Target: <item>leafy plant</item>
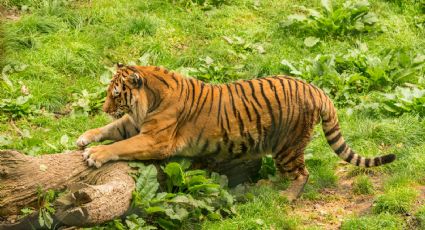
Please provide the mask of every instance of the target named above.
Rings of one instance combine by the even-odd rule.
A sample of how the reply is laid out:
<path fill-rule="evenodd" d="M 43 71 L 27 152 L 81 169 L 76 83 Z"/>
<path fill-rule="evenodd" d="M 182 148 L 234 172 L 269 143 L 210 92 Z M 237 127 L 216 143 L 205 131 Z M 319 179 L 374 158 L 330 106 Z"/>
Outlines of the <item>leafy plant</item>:
<path fill-rule="evenodd" d="M 333 97 L 339 105 L 354 105 L 360 103 L 355 94 L 362 93 L 366 93 L 374 90 L 383 91 L 388 91 L 403 83 L 422 84 L 424 78 L 425 56 L 422 54 L 414 54 L 412 50 L 405 49 L 385 50 L 378 54 L 371 54 L 367 52 L 367 46 L 362 43 L 357 43 L 357 48 L 344 53 L 330 54 L 320 54 L 312 59 L 307 59 L 294 64 L 285 59 L 281 61 L 284 71 L 296 76 L 298 76 L 318 86 Z"/>
<path fill-rule="evenodd" d="M 218 7 L 224 4 L 227 4 L 231 2 L 230 0 L 173 0 L 171 1 L 175 4 L 187 7 L 197 5 L 202 7 L 202 9 L 207 10 L 209 10 L 214 7 Z"/>
<path fill-rule="evenodd" d="M 137 210 L 135 215 L 127 216 L 124 222 L 117 220 L 108 224 L 120 229 L 154 229 L 157 225 L 164 229 L 175 229 L 181 226 L 183 222 L 188 220 L 195 221 L 201 221 L 207 219 L 212 220 L 216 220 L 220 219 L 224 216 L 232 215 L 236 212 L 233 209 L 233 197 L 224 189 L 227 185 L 227 178 L 223 176 L 213 173 L 209 177 L 207 172 L 203 170 L 188 170 L 189 164 L 185 163 L 180 163 L 172 162 L 163 167 L 163 171 L 167 177 L 165 192 L 158 192 L 160 185 L 157 180 L 158 169 L 153 165 L 145 165 L 142 163 L 130 163 L 130 166 L 139 169 L 134 176 L 136 183 L 136 189 L 133 194 L 133 205 Z"/>
<path fill-rule="evenodd" d="M 348 1 L 341 5 L 336 5 L 335 9 L 334 6 L 330 0 L 321 0 L 322 6 L 321 13 L 317 10 L 308 8 L 301 6 L 297 7 L 299 13 L 290 15 L 287 18 L 281 25 L 285 28 L 292 28 L 307 34 L 318 36 L 336 35 L 338 36 L 350 34 L 377 31 L 381 30 L 379 26 L 377 26 L 378 19 L 376 15 L 370 11 L 370 6 L 368 1 Z"/>
<path fill-rule="evenodd" d="M 42 191 L 40 187 L 38 190 L 38 196 L 37 205 L 39 213 L 38 220 L 39 223 L 41 227 L 46 227 L 49 229 L 53 228 L 52 227 L 53 221 L 52 215 L 56 212 L 53 206 L 53 202 L 57 196 L 57 194 L 52 190 Z"/>
<path fill-rule="evenodd" d="M 196 68 L 180 68 L 179 71 L 183 74 L 193 76 L 201 80 L 209 82 L 218 83 L 234 80 L 240 78 L 241 74 L 237 71 L 244 67 L 242 66 L 235 66 L 233 67 L 225 66 L 208 56 L 204 58 L 200 58 L 200 65 Z"/>
<path fill-rule="evenodd" d="M 0 99 L 0 121 L 4 121 L 10 119 L 15 119 L 25 117 L 31 118 L 34 115 L 42 113 L 36 106 L 31 103 L 32 95 L 28 91 L 25 85 L 22 85 L 21 91 L 21 95 L 13 98 L 6 98 Z M 16 72 L 20 72 L 27 68 L 27 65 L 23 64 L 7 64 L 2 70 L 0 80 L 0 87 L 5 88 L 3 96 L 11 96 L 17 94 L 18 90 L 14 82 L 10 80 L 9 75 Z"/>
<path fill-rule="evenodd" d="M 254 53 L 263 54 L 266 52 L 262 44 L 260 43 L 253 43 L 246 40 L 241 37 L 235 36 L 230 37 L 226 36 L 223 36 L 223 38 L 228 44 L 232 46 L 233 50 L 228 50 L 229 53 L 235 56 L 237 56 L 244 60 L 246 59 L 248 54 Z"/>
<path fill-rule="evenodd" d="M 71 113 L 74 116 L 82 116 L 80 115 L 86 116 L 97 113 L 102 110 L 101 109 L 106 97 L 106 91 L 105 86 L 109 84 L 113 70 L 111 69 L 102 74 L 100 77 L 100 83 L 103 85 L 100 87 L 96 87 L 93 92 L 89 92 L 85 89 L 80 92 L 72 94 Z"/>
<path fill-rule="evenodd" d="M 261 178 L 269 178 L 269 176 L 275 176 L 276 174 L 276 170 L 275 163 L 271 155 L 267 155 L 262 158 L 262 162 L 261 167 L 259 171 L 259 174 Z"/>
<path fill-rule="evenodd" d="M 37 109 L 36 106 L 30 103 L 32 96 L 30 95 L 26 95 L 28 96 L 18 96 L 17 98 L 11 99 L 9 98 L 0 100 L 0 121 L 4 121 L 10 119 L 10 118 L 15 119 L 23 117 L 30 117 L 32 116 L 40 113 L 40 110 Z"/>
<path fill-rule="evenodd" d="M 72 96 L 73 102 L 71 103 L 72 115 L 81 115 L 88 116 L 89 114 L 93 114 L 101 110 L 103 102 L 104 102 L 106 95 L 106 90 L 100 88 L 95 91 L 96 92 L 90 93 L 85 89 L 80 92 L 81 93 L 76 93 L 72 94 Z"/>
<path fill-rule="evenodd" d="M 20 210 L 21 212 L 20 218 L 22 218 L 26 216 L 31 215 L 34 211 L 34 209 L 32 208 L 23 208 Z"/>
<path fill-rule="evenodd" d="M 425 90 L 418 88 L 414 86 L 410 88 L 404 87 L 397 87 L 394 93 L 387 93 L 383 94 L 385 98 L 380 102 L 380 107 L 383 112 L 388 113 L 392 115 L 400 115 L 404 113 L 412 113 L 417 114 L 423 117 L 425 116 Z"/>

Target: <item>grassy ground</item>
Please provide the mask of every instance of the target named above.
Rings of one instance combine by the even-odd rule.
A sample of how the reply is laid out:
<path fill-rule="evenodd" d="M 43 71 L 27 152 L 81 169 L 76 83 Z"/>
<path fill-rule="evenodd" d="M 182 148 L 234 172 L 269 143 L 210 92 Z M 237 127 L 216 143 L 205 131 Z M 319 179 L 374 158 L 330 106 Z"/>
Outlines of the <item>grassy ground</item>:
<path fill-rule="evenodd" d="M 288 16 L 296 12 L 294 5 L 303 5 L 309 8 L 320 8 L 320 1 L 277 1 L 233 0 L 217 7 L 211 3 L 204 6 L 190 4 L 186 1 L 139 1 L 121 0 L 117 1 L 99 0 L 94 1 L 0 0 L 4 8 L 6 40 L 6 55 L 0 87 L 0 112 L 0 147 L 17 149 L 32 155 L 60 152 L 66 149 L 75 149 L 73 143 L 82 131 L 108 123 L 110 119 L 99 112 L 97 104 L 101 103 L 104 78 L 110 77 L 110 69 L 116 62 L 161 65 L 170 69 L 193 73 L 204 80 L 222 82 L 240 78 L 250 78 L 283 73 L 288 69 L 280 63 L 284 59 L 297 62 L 323 54 L 345 53 L 362 43 L 367 45 L 369 54 L 380 54 L 383 50 L 403 48 L 414 54 L 425 52 L 425 39 L 423 5 L 420 1 L 398 0 L 370 0 L 370 10 L 376 13 L 383 31 L 342 35 L 316 34 L 300 29 L 283 29 L 282 24 Z M 238 216 L 218 222 L 206 222 L 195 226 L 207 229 L 327 229 L 340 227 L 344 229 L 378 229 L 425 228 L 425 142 L 425 121 L 413 113 L 395 117 L 353 109 L 354 104 L 341 102 L 346 105 L 340 108 L 340 121 L 345 138 L 357 152 L 367 156 L 395 153 L 399 159 L 392 165 L 369 170 L 364 170 L 340 163 L 328 146 L 320 129 L 306 152 L 307 163 L 311 176 L 301 199 L 294 204 L 288 204 L 279 195 L 281 184 L 253 186 L 248 190 L 254 195 L 245 203 L 237 204 Z M 312 35 L 320 38 L 320 42 L 312 47 L 304 45 L 304 38 Z M 424 72 L 414 72 L 419 76 L 413 83 L 424 86 Z M 367 99 L 372 92 L 362 90 L 352 97 Z M 381 88 L 389 93 L 395 89 L 393 85 Z"/>

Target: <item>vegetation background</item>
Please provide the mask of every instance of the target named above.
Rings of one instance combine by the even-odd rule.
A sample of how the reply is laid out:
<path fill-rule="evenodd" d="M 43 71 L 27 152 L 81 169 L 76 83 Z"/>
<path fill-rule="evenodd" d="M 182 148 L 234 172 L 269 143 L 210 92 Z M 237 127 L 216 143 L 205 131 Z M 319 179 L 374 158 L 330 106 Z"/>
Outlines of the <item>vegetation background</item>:
<path fill-rule="evenodd" d="M 302 198 L 290 205 L 278 192 L 288 184 L 273 177 L 273 170 L 265 171 L 261 174 L 274 182 L 240 187 L 231 191 L 231 198 L 221 190 L 220 194 L 232 200 L 228 219 L 221 214 L 224 209 L 218 208 L 215 213 L 191 207 L 188 213 L 174 207 L 153 212 L 147 217 L 130 216 L 124 221 L 117 220 L 99 228 L 136 229 L 159 227 L 165 228 L 248 229 L 425 229 L 425 50 L 425 2 L 421 0 L 355 0 L 351 1 L 265 0 L 156 0 L 143 1 L 123 0 L 0 0 L 3 25 L 0 29 L 0 63 L 2 72 L 0 79 L 0 149 L 18 149 L 29 155 L 49 154 L 77 148 L 73 144 L 78 136 L 85 130 L 103 125 L 111 121 L 100 110 L 115 63 L 158 65 L 210 82 L 217 83 L 280 74 L 288 74 L 316 84 L 329 94 L 339 108 L 339 118 L 346 141 L 358 152 L 365 156 L 372 156 L 393 153 L 397 154 L 397 161 L 390 165 L 366 170 L 342 163 L 329 148 L 319 127 L 306 152 L 307 165 L 311 175 Z M 183 179 L 172 184 L 169 192 L 176 194 L 188 192 L 190 185 L 181 182 L 189 180 L 190 174 L 181 174 Z M 165 222 L 155 222 L 151 215 L 162 215 Z M 212 183 L 207 175 L 202 173 L 203 183 Z M 153 205 L 139 199 L 139 205 Z M 264 166 L 271 166 L 270 161 L 265 159 Z M 174 165 L 178 172 L 185 169 Z"/>

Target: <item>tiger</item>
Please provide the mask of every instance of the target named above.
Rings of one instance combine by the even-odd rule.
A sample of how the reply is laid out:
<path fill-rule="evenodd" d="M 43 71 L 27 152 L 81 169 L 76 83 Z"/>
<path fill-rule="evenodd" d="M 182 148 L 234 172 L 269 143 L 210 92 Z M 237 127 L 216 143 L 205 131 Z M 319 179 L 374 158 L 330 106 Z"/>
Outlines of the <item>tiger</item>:
<path fill-rule="evenodd" d="M 320 122 L 328 144 L 342 160 L 361 167 L 372 167 L 393 162 L 397 157 L 393 154 L 369 158 L 363 157 L 354 152 L 346 143 L 341 133 L 336 109 L 329 97 L 319 88 L 302 80 L 283 75 L 279 75 L 221 84 L 206 83 L 198 79 L 187 77 L 159 66 L 141 66 L 119 65 L 107 89 L 107 94 L 102 110 L 116 119 L 104 127 L 88 130 L 79 137 L 76 143 L 78 147 L 84 148 L 83 156 L 88 165 L 99 168 L 108 161 L 123 160 L 162 160 L 173 156 L 192 157 L 212 157 L 218 162 L 223 162 L 238 158 L 244 159 L 254 156 L 272 155 L 276 166 L 281 175 L 293 181 L 286 194 L 289 200 L 295 200 L 300 194 L 309 177 L 309 173 L 305 165 L 304 150 L 311 139 L 315 125 Z M 108 145 L 100 145 L 86 148 L 91 143 L 105 140 L 116 141 Z"/>

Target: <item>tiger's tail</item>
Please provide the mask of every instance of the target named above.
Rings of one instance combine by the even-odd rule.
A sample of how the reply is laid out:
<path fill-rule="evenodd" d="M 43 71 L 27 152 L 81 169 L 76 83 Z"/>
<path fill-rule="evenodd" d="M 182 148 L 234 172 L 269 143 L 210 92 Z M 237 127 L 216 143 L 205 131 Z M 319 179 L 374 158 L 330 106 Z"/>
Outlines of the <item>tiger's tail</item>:
<path fill-rule="evenodd" d="M 389 154 L 387 155 L 370 158 L 363 157 L 354 152 L 346 143 L 341 133 L 335 107 L 328 97 L 326 95 L 320 115 L 322 119 L 322 127 L 326 137 L 328 143 L 336 154 L 345 161 L 358 166 L 366 167 L 370 167 L 377 166 L 393 162 L 397 157 L 393 154 Z"/>

